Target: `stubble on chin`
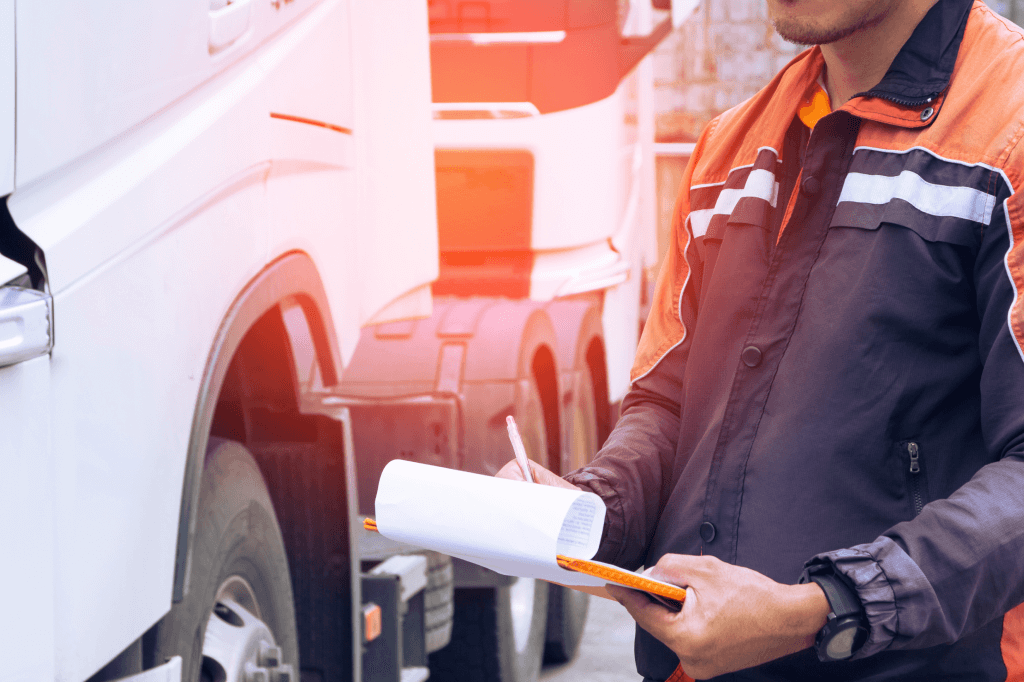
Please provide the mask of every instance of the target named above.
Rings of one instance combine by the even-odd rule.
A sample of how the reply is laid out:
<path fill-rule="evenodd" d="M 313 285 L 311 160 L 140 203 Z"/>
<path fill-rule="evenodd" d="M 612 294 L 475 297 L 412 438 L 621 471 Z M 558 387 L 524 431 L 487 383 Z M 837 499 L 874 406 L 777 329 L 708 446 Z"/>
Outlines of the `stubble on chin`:
<path fill-rule="evenodd" d="M 776 31 L 785 41 L 799 45 L 824 45 L 839 41 L 861 30 L 879 24 L 889 13 L 891 3 L 884 0 L 877 0 L 867 7 L 851 8 L 837 17 L 805 16 L 786 16 L 772 6 L 776 3 L 769 2 L 769 16 Z M 789 4 L 783 0 L 778 4 Z"/>

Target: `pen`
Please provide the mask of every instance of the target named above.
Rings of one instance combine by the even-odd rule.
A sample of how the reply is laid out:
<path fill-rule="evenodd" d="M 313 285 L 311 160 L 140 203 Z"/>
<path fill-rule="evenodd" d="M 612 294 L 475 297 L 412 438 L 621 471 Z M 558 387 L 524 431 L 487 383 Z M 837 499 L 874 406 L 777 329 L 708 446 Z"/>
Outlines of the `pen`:
<path fill-rule="evenodd" d="M 528 462 L 528 458 L 518 430 L 514 419 L 510 414 L 506 419 L 507 426 L 511 443 L 517 460 L 526 481 L 531 483 L 535 482 L 530 468 Z"/>

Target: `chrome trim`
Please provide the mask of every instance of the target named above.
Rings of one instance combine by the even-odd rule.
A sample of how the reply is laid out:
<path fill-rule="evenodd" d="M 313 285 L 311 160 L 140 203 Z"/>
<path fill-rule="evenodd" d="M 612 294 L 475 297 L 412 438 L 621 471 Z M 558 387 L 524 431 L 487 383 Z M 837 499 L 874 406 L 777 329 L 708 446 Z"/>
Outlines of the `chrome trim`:
<path fill-rule="evenodd" d="M 0 367 L 11 365 L 51 352 L 53 345 L 53 304 L 51 295 L 40 291 L 16 286 L 0 287 Z"/>
<path fill-rule="evenodd" d="M 432 42 L 467 42 L 476 45 L 501 44 L 550 44 L 563 42 L 568 34 L 563 30 L 548 31 L 489 33 L 485 32 L 479 33 L 446 33 L 432 34 L 430 38 Z"/>
<path fill-rule="evenodd" d="M 531 102 L 461 102 L 459 103 L 434 103 L 432 107 L 434 120 L 496 119 L 528 118 L 541 115 L 536 105 Z"/>
<path fill-rule="evenodd" d="M 692 156 L 697 143 L 653 143 L 653 149 L 655 156 Z"/>

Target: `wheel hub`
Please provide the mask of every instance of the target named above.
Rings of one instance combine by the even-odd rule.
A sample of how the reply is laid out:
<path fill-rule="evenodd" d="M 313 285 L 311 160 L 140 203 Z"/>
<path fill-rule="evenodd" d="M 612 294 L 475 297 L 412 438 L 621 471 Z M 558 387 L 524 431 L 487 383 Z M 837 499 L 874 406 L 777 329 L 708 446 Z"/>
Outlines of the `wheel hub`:
<path fill-rule="evenodd" d="M 292 665 L 282 663 L 281 649 L 277 646 L 273 633 L 260 617 L 260 609 L 251 586 L 241 577 L 232 576 L 218 590 L 214 607 L 207 624 L 203 647 L 202 670 L 202 682 L 296 682 Z"/>
<path fill-rule="evenodd" d="M 533 622 L 534 606 L 536 583 L 535 579 L 519 578 L 510 588 L 510 601 L 513 635 L 517 654 L 525 651 L 528 645 Z"/>

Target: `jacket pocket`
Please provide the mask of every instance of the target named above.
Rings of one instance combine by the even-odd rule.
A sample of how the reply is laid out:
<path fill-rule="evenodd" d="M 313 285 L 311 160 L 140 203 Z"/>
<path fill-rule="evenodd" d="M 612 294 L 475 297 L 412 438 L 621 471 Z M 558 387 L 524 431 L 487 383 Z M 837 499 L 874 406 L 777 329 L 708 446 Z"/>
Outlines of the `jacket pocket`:
<path fill-rule="evenodd" d="M 830 223 L 830 228 L 852 227 L 868 230 L 878 230 L 885 225 L 909 229 L 926 242 L 952 244 L 972 249 L 976 252 L 980 246 L 983 224 L 972 219 L 978 216 L 944 215 L 934 215 L 920 211 L 912 205 L 897 198 L 881 204 L 871 204 L 851 202 L 840 202 L 837 206 Z"/>
<path fill-rule="evenodd" d="M 905 474 L 908 496 L 915 517 L 920 514 L 923 508 L 930 500 L 928 494 L 927 477 L 922 449 L 918 441 L 900 441 L 897 445 Z"/>

